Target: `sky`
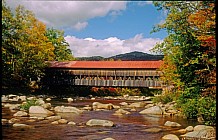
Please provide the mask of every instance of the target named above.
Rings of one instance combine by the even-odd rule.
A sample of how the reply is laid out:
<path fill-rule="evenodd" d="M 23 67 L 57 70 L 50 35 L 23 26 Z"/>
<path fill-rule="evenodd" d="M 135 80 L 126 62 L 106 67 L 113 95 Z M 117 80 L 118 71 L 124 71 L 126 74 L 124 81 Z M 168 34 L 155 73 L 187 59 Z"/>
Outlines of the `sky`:
<path fill-rule="evenodd" d="M 7 4 L 11 7 L 12 10 L 19 5 L 23 5 L 26 9 L 31 10 L 39 20 L 46 24 L 46 26 L 50 28 L 52 27 L 56 29 L 65 31 L 65 39 L 69 44 L 74 57 L 84 57 L 97 56 L 108 57 L 129 52 L 138 51 L 151 54 L 150 50 L 158 43 L 162 42 L 167 35 L 165 31 L 150 34 L 153 28 L 156 24 L 164 22 L 166 15 L 163 11 L 158 11 L 151 1 L 62 1 L 55 1 L 51 0 L 47 1 L 37 0 L 32 1 L 26 0 L 6 0 Z"/>

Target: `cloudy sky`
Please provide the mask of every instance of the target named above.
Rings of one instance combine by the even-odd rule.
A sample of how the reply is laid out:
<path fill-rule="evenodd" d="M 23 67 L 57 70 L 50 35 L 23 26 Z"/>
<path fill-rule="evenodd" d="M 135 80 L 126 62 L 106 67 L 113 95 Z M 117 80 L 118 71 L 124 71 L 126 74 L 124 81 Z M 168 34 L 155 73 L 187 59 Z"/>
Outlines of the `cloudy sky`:
<path fill-rule="evenodd" d="M 36 0 L 32 1 L 24 0 L 7 0 L 8 5 L 13 9 L 19 4 L 23 5 L 26 9 L 31 10 L 39 20 L 45 23 L 48 27 L 52 27 L 56 29 L 64 30 L 66 40 L 69 44 L 74 56 L 76 57 L 99 56 L 108 57 L 134 51 L 139 51 L 147 53 L 151 53 L 149 50 L 154 47 L 156 43 L 160 42 L 168 35 L 163 31 L 151 34 L 150 33 L 154 25 L 163 22 L 166 16 L 163 12 L 157 11 L 152 2 L 146 1 L 73 1 L 54 1 L 52 0 L 48 1 Z"/>

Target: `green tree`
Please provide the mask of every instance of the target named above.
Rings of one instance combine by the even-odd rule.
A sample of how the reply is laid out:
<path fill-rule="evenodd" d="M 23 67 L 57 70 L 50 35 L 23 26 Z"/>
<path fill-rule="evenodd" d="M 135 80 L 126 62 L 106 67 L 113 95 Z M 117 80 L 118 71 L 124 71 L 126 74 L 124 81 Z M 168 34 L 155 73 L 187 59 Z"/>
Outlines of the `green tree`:
<path fill-rule="evenodd" d="M 59 61 L 70 60 L 74 60 L 74 58 L 70 49 L 69 50 L 69 45 L 64 38 L 64 32 L 62 31 L 60 31 L 56 29 L 50 28 L 52 29 L 48 28 L 46 32 L 46 35 L 51 42 L 55 49 L 54 50 L 55 57 L 54 60 Z"/>

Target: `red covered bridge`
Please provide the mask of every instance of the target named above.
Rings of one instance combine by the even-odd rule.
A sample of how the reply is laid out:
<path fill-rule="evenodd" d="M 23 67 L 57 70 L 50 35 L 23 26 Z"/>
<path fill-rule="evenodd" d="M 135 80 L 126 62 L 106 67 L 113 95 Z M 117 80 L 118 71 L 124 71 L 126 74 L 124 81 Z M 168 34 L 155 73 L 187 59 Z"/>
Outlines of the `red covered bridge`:
<path fill-rule="evenodd" d="M 105 86 L 114 87 L 145 87 L 160 88 L 162 87 L 162 83 L 159 78 L 162 72 L 158 70 L 163 62 L 164 61 L 69 61 L 61 62 L 53 61 L 49 63 L 49 67 L 47 68 L 46 75 L 48 77 L 47 84 L 58 85 L 71 85 L 100 86 L 107 87 Z"/>

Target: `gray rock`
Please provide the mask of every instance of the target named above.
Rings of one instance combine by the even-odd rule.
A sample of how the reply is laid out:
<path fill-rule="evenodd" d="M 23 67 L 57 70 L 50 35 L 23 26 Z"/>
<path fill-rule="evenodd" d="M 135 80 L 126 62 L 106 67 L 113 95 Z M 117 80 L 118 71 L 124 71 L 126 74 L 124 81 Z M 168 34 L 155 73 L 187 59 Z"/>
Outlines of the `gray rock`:
<path fill-rule="evenodd" d="M 130 114 L 130 112 L 123 109 L 119 109 L 116 111 L 115 112 L 113 115 L 117 115 Z"/>
<path fill-rule="evenodd" d="M 61 119 L 57 121 L 59 122 L 57 123 L 62 124 L 67 124 L 69 122 L 65 119 Z"/>
<path fill-rule="evenodd" d="M 51 124 L 55 124 L 55 125 L 60 123 L 57 122 L 59 121 L 55 121 L 51 122 Z"/>
<path fill-rule="evenodd" d="M 19 117 L 24 117 L 28 116 L 28 113 L 27 113 L 23 111 L 19 111 L 17 112 L 12 116 Z"/>
<path fill-rule="evenodd" d="M 74 101 L 72 98 L 68 98 L 67 101 L 70 103 Z"/>
<path fill-rule="evenodd" d="M 176 135 L 172 134 L 168 134 L 164 136 L 160 139 L 165 140 L 179 140 L 179 139 Z"/>
<path fill-rule="evenodd" d="M 32 128 L 34 127 L 29 125 L 16 123 L 12 125 L 14 126 L 12 127 L 23 128 Z"/>
<path fill-rule="evenodd" d="M 104 140 L 116 140 L 112 138 L 103 138 L 105 139 L 101 139 Z"/>
<path fill-rule="evenodd" d="M 197 131 L 205 129 L 215 129 L 211 126 L 201 125 L 197 125 L 194 127 L 194 131 Z"/>
<path fill-rule="evenodd" d="M 50 121 L 54 121 L 62 119 L 61 118 L 61 116 L 50 116 L 48 117 L 44 118 L 48 120 Z"/>
<path fill-rule="evenodd" d="M 113 105 L 114 104 L 108 103 L 110 104 L 105 104 L 97 102 L 93 102 L 92 107 L 93 105 L 93 110 L 100 109 L 106 109 L 110 110 L 114 108 Z"/>
<path fill-rule="evenodd" d="M 29 114 L 43 114 L 43 116 L 46 115 L 46 116 L 50 116 L 54 115 L 54 113 L 46 109 L 41 106 L 31 106 L 29 109 Z"/>
<path fill-rule="evenodd" d="M 169 121 L 165 122 L 164 126 L 176 127 L 180 127 L 181 125 L 179 123 L 175 122 L 174 122 Z"/>
<path fill-rule="evenodd" d="M 50 109 L 51 107 L 51 103 L 45 103 L 41 105 L 42 107 L 46 109 Z"/>
<path fill-rule="evenodd" d="M 46 103 L 43 101 L 44 100 L 40 98 L 36 100 L 36 104 L 42 105 Z"/>
<path fill-rule="evenodd" d="M 131 103 L 128 107 L 133 108 L 141 108 L 145 107 L 146 103 L 144 102 L 133 102 L 135 103 Z"/>
<path fill-rule="evenodd" d="M 19 99 L 22 101 L 26 101 L 26 98 L 28 97 L 24 96 L 19 96 Z"/>
<path fill-rule="evenodd" d="M 86 121 L 86 125 L 91 126 L 107 126 L 111 127 L 115 125 L 114 124 L 112 121 L 106 120 L 96 119 L 93 119 L 89 120 L 87 123 Z"/>
<path fill-rule="evenodd" d="M 160 106 L 154 106 L 143 110 L 140 112 L 138 113 L 143 114 L 148 114 L 161 115 L 163 114 L 163 111 Z"/>
<path fill-rule="evenodd" d="M 189 132 L 183 135 L 180 136 L 187 139 L 187 138 L 191 139 L 189 138 L 194 139 L 206 139 L 215 140 L 216 138 L 216 134 L 215 129 L 207 128 L 199 130 L 196 131 L 190 132 Z"/>
<path fill-rule="evenodd" d="M 76 125 L 76 123 L 72 121 L 68 122 L 68 125 Z"/>
<path fill-rule="evenodd" d="M 187 131 L 188 132 L 190 132 L 194 130 L 194 127 L 193 126 L 189 126 L 185 128 Z"/>
<path fill-rule="evenodd" d="M 74 113 L 79 114 L 83 112 L 83 111 L 75 107 L 68 107 L 60 106 L 56 106 L 54 109 L 55 112 L 62 113 Z"/>

